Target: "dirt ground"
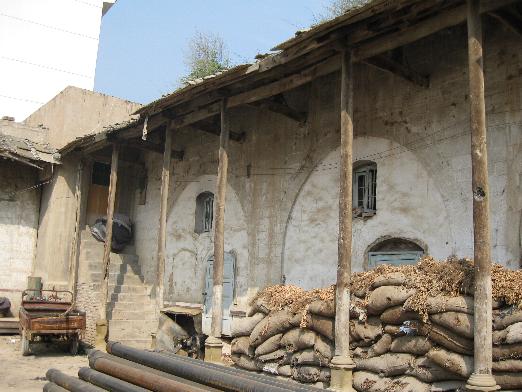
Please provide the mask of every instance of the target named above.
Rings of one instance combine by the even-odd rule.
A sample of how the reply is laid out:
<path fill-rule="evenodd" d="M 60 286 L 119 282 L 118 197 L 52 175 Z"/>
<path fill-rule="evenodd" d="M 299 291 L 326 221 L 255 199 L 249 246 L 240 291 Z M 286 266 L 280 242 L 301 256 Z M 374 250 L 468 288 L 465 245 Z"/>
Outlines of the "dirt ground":
<path fill-rule="evenodd" d="M 20 337 L 16 335 L 12 336 L 8 336 L 0 335 L 0 391 L 34 392 L 38 391 L 41 392 L 43 387 L 46 382 L 45 375 L 46 371 L 50 368 L 56 368 L 70 375 L 76 376 L 79 368 L 88 365 L 87 355 L 83 354 L 72 356 L 66 351 L 66 347 L 61 346 L 58 344 L 38 344 L 31 347 L 35 354 L 26 357 L 22 356 L 21 351 Z"/>

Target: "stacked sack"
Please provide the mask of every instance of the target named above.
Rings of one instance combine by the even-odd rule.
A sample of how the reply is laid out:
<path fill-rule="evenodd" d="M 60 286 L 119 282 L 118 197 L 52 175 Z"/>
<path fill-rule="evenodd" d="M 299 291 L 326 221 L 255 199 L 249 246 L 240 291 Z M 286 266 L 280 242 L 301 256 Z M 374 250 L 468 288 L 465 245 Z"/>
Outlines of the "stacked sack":
<path fill-rule="evenodd" d="M 351 289 L 353 295 L 350 311 L 350 346 L 355 364 L 353 383 L 356 391 L 406 391 L 457 390 L 463 387 L 473 370 L 473 265 L 471 261 L 451 259 L 440 263 L 427 257 L 414 266 L 380 266 L 374 270 L 352 275 Z M 299 382 L 328 384 L 330 377 L 330 362 L 334 354 L 335 287 L 305 291 L 294 286 L 272 286 L 260 292 L 253 301 L 248 317 L 233 320 L 232 329 L 232 359 L 237 366 L 248 370 L 265 372 L 291 378 Z M 518 308 L 522 301 L 522 271 L 509 271 L 495 264 L 492 272 L 493 290 L 493 373 L 498 384 L 505 390 L 522 389 L 522 310 Z"/>

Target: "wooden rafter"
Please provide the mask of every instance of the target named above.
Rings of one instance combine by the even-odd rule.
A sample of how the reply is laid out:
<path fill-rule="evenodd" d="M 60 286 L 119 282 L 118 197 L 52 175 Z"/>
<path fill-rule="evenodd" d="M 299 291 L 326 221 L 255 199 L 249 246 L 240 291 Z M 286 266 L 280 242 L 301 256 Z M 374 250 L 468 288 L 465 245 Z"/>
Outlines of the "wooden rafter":
<path fill-rule="evenodd" d="M 402 62 L 391 58 L 385 55 L 378 55 L 364 61 L 364 62 L 375 67 L 400 77 L 414 84 L 424 88 L 429 88 L 429 77 L 418 73 Z"/>
<path fill-rule="evenodd" d="M 501 9 L 488 13 L 493 17 L 499 21 L 510 30 L 518 35 L 522 36 L 522 19 L 518 13 L 513 13 L 506 9 Z"/>
<path fill-rule="evenodd" d="M 186 128 L 192 131 L 196 132 L 200 132 L 200 131 L 218 136 L 220 135 L 219 130 L 219 125 L 213 122 L 207 122 L 201 121 L 201 122 L 187 126 Z M 229 131 L 229 139 L 236 142 L 241 143 L 245 141 L 246 136 L 245 132 L 235 132 Z"/>
<path fill-rule="evenodd" d="M 305 112 L 301 112 L 290 107 L 282 95 L 278 95 L 274 97 L 263 101 L 254 102 L 250 105 L 264 109 L 284 116 L 300 124 L 302 127 L 307 121 L 308 114 Z"/>

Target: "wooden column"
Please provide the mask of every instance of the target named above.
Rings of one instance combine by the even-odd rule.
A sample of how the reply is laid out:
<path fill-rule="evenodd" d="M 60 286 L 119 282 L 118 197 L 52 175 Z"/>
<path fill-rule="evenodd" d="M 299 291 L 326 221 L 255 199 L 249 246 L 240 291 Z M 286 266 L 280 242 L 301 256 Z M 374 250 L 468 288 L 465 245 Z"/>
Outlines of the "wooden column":
<path fill-rule="evenodd" d="M 220 362 L 222 344 L 220 340 L 222 330 L 223 308 L 223 281 L 224 259 L 224 229 L 225 207 L 227 181 L 228 161 L 228 148 L 229 132 L 226 114 L 226 100 L 221 101 L 221 125 L 217 185 L 217 189 L 215 197 L 215 214 L 214 247 L 213 280 L 212 303 L 211 335 L 206 342 L 206 359 L 212 362 Z"/>
<path fill-rule="evenodd" d="M 340 391 L 352 391 L 352 370 L 355 366 L 349 351 L 349 319 L 350 297 L 351 262 L 352 240 L 352 162 L 353 156 L 352 152 L 353 144 L 353 67 L 351 51 L 347 49 L 342 52 L 341 85 L 341 146 L 340 169 L 339 214 L 338 259 L 336 290 L 335 346 L 335 356 L 331 361 L 332 371 L 331 388 Z"/>
<path fill-rule="evenodd" d="M 116 192 L 117 182 L 118 162 L 120 147 L 118 144 L 114 144 L 112 153 L 110 179 L 106 223 L 106 238 L 104 246 L 102 282 L 100 313 L 100 319 L 97 325 L 97 347 L 100 343 L 99 338 L 105 329 L 105 340 L 107 340 L 109 332 L 108 328 L 107 315 L 108 290 L 109 280 L 110 257 L 112 238 L 112 231 Z"/>
<path fill-rule="evenodd" d="M 470 376 L 467 386 L 469 390 L 492 391 L 499 389 L 492 375 L 492 299 L 490 234 L 488 168 L 486 134 L 486 119 L 484 89 L 483 51 L 483 42 L 480 12 L 480 0 L 468 0 L 468 49 L 470 101 L 471 145 L 472 171 L 473 221 L 474 243 L 474 271 L 475 281 L 474 304 L 474 373 Z"/>
<path fill-rule="evenodd" d="M 158 281 L 157 288 L 157 300 L 158 312 L 163 307 L 164 293 L 165 256 L 166 246 L 166 233 L 167 217 L 168 199 L 170 180 L 170 173 L 172 149 L 172 134 L 173 132 L 169 125 L 165 130 L 165 137 L 162 172 L 161 183 L 160 212 L 158 242 L 158 250 L 157 277 Z"/>
<path fill-rule="evenodd" d="M 81 158 L 78 163 L 77 171 L 77 175 L 75 187 L 75 225 L 72 243 L 71 242 L 70 261 L 70 278 L 71 276 L 70 286 L 73 293 L 73 299 L 71 307 L 71 311 L 74 308 L 77 300 L 77 292 L 78 270 L 79 255 L 80 235 L 80 230 L 82 210 L 83 200 L 82 196 L 84 163 Z"/>

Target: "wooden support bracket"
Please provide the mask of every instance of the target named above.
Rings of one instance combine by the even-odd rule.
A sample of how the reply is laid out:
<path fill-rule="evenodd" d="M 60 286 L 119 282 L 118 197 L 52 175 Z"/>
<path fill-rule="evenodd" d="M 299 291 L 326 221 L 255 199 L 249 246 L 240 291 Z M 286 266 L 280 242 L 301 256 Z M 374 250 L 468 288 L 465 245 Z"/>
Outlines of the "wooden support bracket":
<path fill-rule="evenodd" d="M 505 26 L 510 30 L 522 37 L 522 20 L 519 15 L 512 13 L 506 9 L 500 9 L 489 13 L 489 15 L 501 22 Z"/>
<path fill-rule="evenodd" d="M 301 112 L 294 109 L 290 107 L 287 103 L 285 99 L 281 94 L 267 100 L 250 103 L 249 106 L 257 107 L 265 109 L 270 111 L 284 116 L 296 122 L 301 126 L 305 125 L 307 121 L 308 115 L 306 112 Z"/>
<path fill-rule="evenodd" d="M 212 134 L 219 136 L 220 132 L 217 130 L 218 126 L 213 124 L 200 122 L 201 123 L 186 126 L 186 128 L 192 131 L 197 132 L 204 132 Z M 237 132 L 229 131 L 229 140 L 231 140 L 239 143 L 243 143 L 246 139 L 246 132 Z"/>
<path fill-rule="evenodd" d="M 429 77 L 418 73 L 402 62 L 393 59 L 385 55 L 378 55 L 371 58 L 364 60 L 364 62 L 370 65 L 385 71 L 393 74 L 414 84 L 424 88 L 429 88 Z"/>

